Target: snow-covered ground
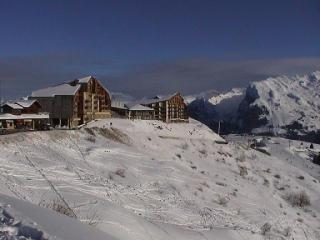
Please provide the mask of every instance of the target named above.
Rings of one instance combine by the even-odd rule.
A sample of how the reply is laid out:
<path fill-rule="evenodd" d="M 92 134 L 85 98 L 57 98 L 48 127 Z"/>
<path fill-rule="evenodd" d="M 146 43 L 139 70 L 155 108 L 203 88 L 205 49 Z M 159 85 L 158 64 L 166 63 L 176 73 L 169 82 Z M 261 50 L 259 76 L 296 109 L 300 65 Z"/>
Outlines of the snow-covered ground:
<path fill-rule="evenodd" d="M 59 215 L 55 212 L 15 198 L 0 194 L 0 239 L 7 240 L 60 240 L 64 239 L 73 240 L 86 240 L 90 239 L 97 240 L 114 240 L 116 239 L 97 229 L 81 223 L 74 219 L 61 215 Z"/>
<path fill-rule="evenodd" d="M 320 167 L 309 162 L 308 154 L 287 149 L 287 141 L 280 139 L 273 139 L 277 144 L 269 144 L 276 147 L 270 149 L 271 156 L 248 148 L 246 139 L 235 138 L 227 145 L 217 143 L 223 140 L 204 125 L 194 120 L 187 124 L 168 124 L 157 121 L 133 121 L 122 119 L 110 119 L 94 122 L 79 131 L 60 130 L 45 132 L 31 132 L 4 136 L 0 136 L 0 190 L 2 194 L 27 201 L 37 205 L 45 205 L 58 199 L 67 203 L 82 222 L 95 222 L 96 227 L 116 239 L 151 240 L 183 239 L 198 240 L 208 239 L 231 240 L 263 239 L 267 236 L 271 239 L 320 239 L 319 231 L 320 211 L 318 203 L 320 199 L 319 175 Z M 300 191 L 304 190 L 310 196 L 311 206 L 302 209 L 292 206 L 283 199 L 287 193 Z M 48 234 L 63 239 L 73 239 L 63 235 L 59 235 L 47 228 L 42 219 L 35 219 L 31 214 L 15 207 L 21 214 L 35 222 Z M 12 198 L 0 196 L 0 205 L 11 204 Z M 262 235 L 261 227 L 267 223 L 271 223 L 271 230 Z M 86 239 L 102 239 L 96 237 Z M 305 163 L 300 164 L 299 159 Z"/>

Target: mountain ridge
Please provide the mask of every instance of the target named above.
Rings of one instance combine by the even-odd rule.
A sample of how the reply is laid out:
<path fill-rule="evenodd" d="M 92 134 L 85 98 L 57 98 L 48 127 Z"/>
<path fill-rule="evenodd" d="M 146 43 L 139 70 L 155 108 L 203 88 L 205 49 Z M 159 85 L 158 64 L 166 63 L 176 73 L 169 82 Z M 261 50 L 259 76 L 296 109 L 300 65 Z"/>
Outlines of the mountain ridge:
<path fill-rule="evenodd" d="M 201 99 L 197 98 L 189 104 L 191 116 L 206 124 L 213 129 L 217 129 L 217 122 L 223 121 L 225 126 L 222 130 L 225 133 L 237 132 L 262 134 L 281 135 L 296 139 L 301 138 L 307 140 L 320 142 L 317 139 L 320 129 L 320 71 L 316 71 L 312 73 L 304 75 L 297 75 L 293 77 L 285 76 L 271 77 L 261 81 L 253 82 L 247 87 L 245 91 L 235 91 L 234 89 L 226 93 L 221 93 L 211 97 Z M 225 108 L 229 105 L 234 108 Z M 220 114 L 225 112 L 229 114 Z"/>

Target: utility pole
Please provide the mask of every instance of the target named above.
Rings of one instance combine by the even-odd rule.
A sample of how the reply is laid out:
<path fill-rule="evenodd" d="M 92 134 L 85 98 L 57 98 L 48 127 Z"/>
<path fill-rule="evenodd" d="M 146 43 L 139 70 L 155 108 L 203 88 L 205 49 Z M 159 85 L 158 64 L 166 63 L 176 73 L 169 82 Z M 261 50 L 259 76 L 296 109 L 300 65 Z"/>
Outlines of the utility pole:
<path fill-rule="evenodd" d="M 2 112 L 2 107 L 1 107 L 3 103 L 3 98 L 4 100 L 3 96 L 2 85 L 2 79 L 0 79 L 0 115 Z"/>
<path fill-rule="evenodd" d="M 2 104 L 2 81 L 0 78 L 0 107 Z"/>
<path fill-rule="evenodd" d="M 219 119 L 218 130 L 218 135 L 220 135 L 221 121 Z"/>

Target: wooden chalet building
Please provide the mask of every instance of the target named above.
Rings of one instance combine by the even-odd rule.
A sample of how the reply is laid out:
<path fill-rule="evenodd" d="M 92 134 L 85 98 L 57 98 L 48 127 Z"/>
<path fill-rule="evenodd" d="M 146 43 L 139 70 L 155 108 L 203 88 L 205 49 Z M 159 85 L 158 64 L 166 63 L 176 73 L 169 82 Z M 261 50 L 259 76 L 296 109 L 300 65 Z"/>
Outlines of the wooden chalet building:
<path fill-rule="evenodd" d="M 25 114 L 38 114 L 41 110 L 41 106 L 38 101 L 34 100 L 19 100 L 21 101 L 10 102 L 4 103 L 1 108 L 2 108 L 2 113 L 7 113 L 16 115 Z"/>
<path fill-rule="evenodd" d="M 95 77 L 90 76 L 83 78 L 74 80 L 70 82 L 38 90 L 33 92 L 29 99 L 35 99 L 42 105 L 42 111 L 50 113 L 49 114 L 52 126 L 64 126 L 72 128 L 84 123 L 97 119 L 107 118 L 111 117 L 111 97 L 109 92 Z"/>
<path fill-rule="evenodd" d="M 34 100 L 21 100 L 15 101 L 7 102 L 1 105 L 0 118 L 0 128 L 8 130 L 29 130 L 42 129 L 45 124 L 47 124 L 49 117 L 47 114 L 40 113 L 41 109 L 41 106 L 38 101 Z"/>
<path fill-rule="evenodd" d="M 4 103 L 1 107 L 1 113 L 6 113 L 16 115 L 20 115 L 22 113 L 23 107 L 13 102 L 8 102 Z"/>
<path fill-rule="evenodd" d="M 156 96 L 156 97 L 152 99 L 148 99 L 140 101 L 140 104 L 147 107 L 154 109 L 155 113 L 154 117 L 155 117 L 156 120 L 160 120 L 166 122 L 188 122 L 189 116 L 188 118 L 187 107 L 182 96 L 181 97 L 180 93 L 175 93 L 175 94 L 164 96 Z"/>
<path fill-rule="evenodd" d="M 40 104 L 37 100 L 19 100 L 21 101 L 16 101 L 16 105 L 17 104 L 23 107 L 22 114 L 39 114 L 39 112 L 42 112 L 42 108 Z"/>
<path fill-rule="evenodd" d="M 116 100 L 117 101 L 112 101 L 112 111 L 115 112 L 118 117 L 121 117 L 131 119 L 151 120 L 155 119 L 155 113 L 154 109 L 146 106 L 144 106 L 138 103 L 133 103 L 120 101 Z"/>

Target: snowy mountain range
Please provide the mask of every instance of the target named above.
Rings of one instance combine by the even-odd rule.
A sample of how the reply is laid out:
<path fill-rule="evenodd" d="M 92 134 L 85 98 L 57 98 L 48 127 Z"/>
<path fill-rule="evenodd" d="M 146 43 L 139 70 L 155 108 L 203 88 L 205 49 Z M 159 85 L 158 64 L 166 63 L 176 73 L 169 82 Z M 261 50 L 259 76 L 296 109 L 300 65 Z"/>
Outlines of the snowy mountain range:
<path fill-rule="evenodd" d="M 193 101 L 189 103 L 190 111 L 190 115 L 212 127 L 216 127 L 216 123 L 220 120 L 223 120 L 226 127 L 225 132 L 239 131 L 244 132 L 282 134 L 295 138 L 301 138 L 305 137 L 315 141 L 320 131 L 320 72 L 318 71 L 307 75 L 291 77 L 285 76 L 270 78 L 263 81 L 255 82 L 251 83 L 245 91 L 240 89 L 233 89 L 228 93 L 215 94 L 206 98 L 202 97 L 194 97 Z"/>
<path fill-rule="evenodd" d="M 285 130 L 293 129 L 298 131 L 301 134 L 306 134 L 320 129 L 320 72 L 315 72 L 309 75 L 290 77 L 284 76 L 273 78 L 269 78 L 260 82 L 254 82 L 247 88 L 245 98 L 240 105 L 238 112 L 237 120 L 242 128 L 247 130 L 264 131 L 264 127 L 271 127 L 275 131 L 280 133 Z"/>

